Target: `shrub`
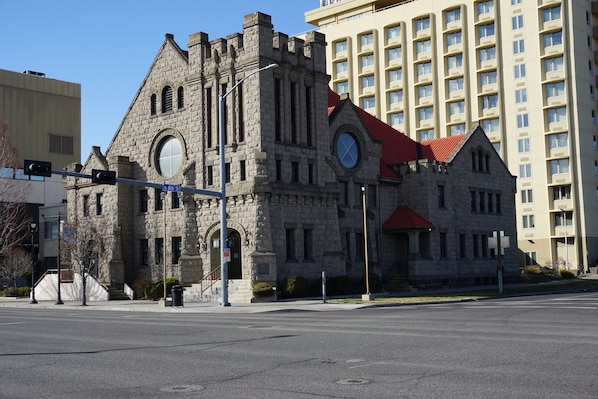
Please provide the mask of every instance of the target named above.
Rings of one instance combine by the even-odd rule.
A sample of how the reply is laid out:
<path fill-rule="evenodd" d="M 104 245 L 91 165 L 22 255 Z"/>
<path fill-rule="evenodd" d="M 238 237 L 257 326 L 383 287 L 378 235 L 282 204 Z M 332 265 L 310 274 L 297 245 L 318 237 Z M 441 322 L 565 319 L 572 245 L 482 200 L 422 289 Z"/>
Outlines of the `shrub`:
<path fill-rule="evenodd" d="M 31 292 L 31 288 L 29 287 L 20 287 L 16 290 L 18 291 L 18 296 L 21 297 L 25 297 L 29 296 L 30 292 Z"/>
<path fill-rule="evenodd" d="M 272 285 L 266 282 L 255 282 L 252 286 L 252 292 L 255 297 L 266 297 L 271 296 L 274 294 L 274 290 Z"/>
<path fill-rule="evenodd" d="M 326 285 L 327 295 L 333 296 L 334 295 L 345 295 L 351 293 L 352 287 L 351 281 L 348 277 L 344 275 L 334 276 L 327 278 Z"/>
<path fill-rule="evenodd" d="M 538 266 L 525 266 L 523 269 L 523 273 L 526 275 L 535 275 L 542 274 L 542 271 L 540 267 Z"/>
<path fill-rule="evenodd" d="M 374 273 L 369 273 L 369 284 L 370 292 L 373 293 L 378 292 L 382 292 L 383 290 L 383 283 L 381 278 L 378 274 Z M 363 280 L 362 286 L 364 293 L 366 289 L 365 277 L 364 275 L 362 282 Z"/>
<path fill-rule="evenodd" d="M 145 288 L 144 293 L 145 298 L 151 300 L 155 300 L 164 297 L 164 280 L 160 280 L 150 284 Z M 179 280 L 175 278 L 170 278 L 166 280 L 166 287 L 167 293 L 171 293 L 172 286 L 179 284 Z"/>
<path fill-rule="evenodd" d="M 301 276 L 291 276 L 284 279 L 283 282 L 283 291 L 287 296 L 292 298 L 296 298 L 304 296 L 307 288 L 307 283 L 305 278 Z"/>
<path fill-rule="evenodd" d="M 568 270 L 562 269 L 564 270 L 560 270 L 560 274 L 563 279 L 575 279 L 576 277 L 576 275 L 572 272 L 569 270 Z"/>
<path fill-rule="evenodd" d="M 4 297 L 18 297 L 18 289 L 13 287 L 9 287 L 4 290 Z"/>
<path fill-rule="evenodd" d="M 137 297 L 139 298 L 144 297 L 145 290 L 150 284 L 150 279 L 146 276 L 142 276 L 144 277 L 140 277 L 133 281 L 132 286 L 136 296 Z"/>

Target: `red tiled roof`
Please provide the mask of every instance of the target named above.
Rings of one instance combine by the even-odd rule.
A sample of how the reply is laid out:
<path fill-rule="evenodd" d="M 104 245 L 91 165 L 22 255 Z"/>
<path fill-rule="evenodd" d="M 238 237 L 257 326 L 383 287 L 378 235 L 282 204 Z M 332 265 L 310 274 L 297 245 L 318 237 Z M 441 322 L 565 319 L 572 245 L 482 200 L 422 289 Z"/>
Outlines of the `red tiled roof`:
<path fill-rule="evenodd" d="M 425 219 L 407 206 L 399 206 L 389 218 L 383 223 L 382 228 L 384 231 L 395 230 L 401 230 L 418 228 L 425 229 L 430 229 L 434 228 L 433 224 Z"/>
<path fill-rule="evenodd" d="M 422 152 L 423 158 L 445 162 L 446 162 L 461 142 L 467 135 L 459 135 L 425 141 L 422 142 Z"/>

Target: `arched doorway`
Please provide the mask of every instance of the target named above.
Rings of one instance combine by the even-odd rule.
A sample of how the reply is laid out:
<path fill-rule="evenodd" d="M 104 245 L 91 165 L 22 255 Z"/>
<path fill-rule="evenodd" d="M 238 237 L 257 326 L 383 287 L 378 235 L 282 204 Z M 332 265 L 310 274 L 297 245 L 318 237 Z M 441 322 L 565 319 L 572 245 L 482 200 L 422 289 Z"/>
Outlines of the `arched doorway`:
<path fill-rule="evenodd" d="M 228 279 L 242 279 L 241 243 L 241 237 L 238 231 L 231 229 L 227 229 L 227 233 L 228 246 L 231 252 L 231 259 L 228 265 Z M 218 230 L 212 235 L 211 242 L 212 242 L 211 249 L 211 272 L 219 268 L 221 264 L 220 258 L 221 250 L 219 240 L 220 242 L 220 231 Z"/>

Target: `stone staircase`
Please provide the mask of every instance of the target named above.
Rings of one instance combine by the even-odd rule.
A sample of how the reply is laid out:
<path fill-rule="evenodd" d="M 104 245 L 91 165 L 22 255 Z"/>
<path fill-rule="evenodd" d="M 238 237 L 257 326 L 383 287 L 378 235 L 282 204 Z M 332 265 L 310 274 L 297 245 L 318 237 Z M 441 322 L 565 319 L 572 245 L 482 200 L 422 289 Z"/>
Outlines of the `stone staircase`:
<path fill-rule="evenodd" d="M 124 291 L 124 284 L 112 284 L 108 286 L 109 300 L 130 300 L 129 296 L 126 295 Z"/>
<path fill-rule="evenodd" d="M 218 280 L 209 288 L 202 292 L 202 286 L 200 282 L 186 287 L 183 292 L 183 302 L 195 303 L 200 302 L 219 302 L 221 298 L 221 281 Z M 250 280 L 228 280 L 228 298 L 230 303 L 251 303 L 252 296 Z"/>
<path fill-rule="evenodd" d="M 408 276 L 404 274 L 394 274 L 385 284 L 385 290 L 391 292 L 399 292 L 410 291 L 410 286 L 408 280 Z"/>

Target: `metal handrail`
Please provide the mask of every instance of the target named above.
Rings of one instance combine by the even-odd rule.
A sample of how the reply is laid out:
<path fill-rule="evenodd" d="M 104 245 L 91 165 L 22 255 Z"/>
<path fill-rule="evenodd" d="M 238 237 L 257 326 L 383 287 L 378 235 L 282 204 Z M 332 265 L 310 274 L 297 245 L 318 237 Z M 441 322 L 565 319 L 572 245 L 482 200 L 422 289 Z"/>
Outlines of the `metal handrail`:
<path fill-rule="evenodd" d="M 203 297 L 203 293 L 209 289 L 219 281 L 220 281 L 221 277 L 221 267 L 219 266 L 208 274 L 203 277 L 200 281 L 200 292 Z"/>

